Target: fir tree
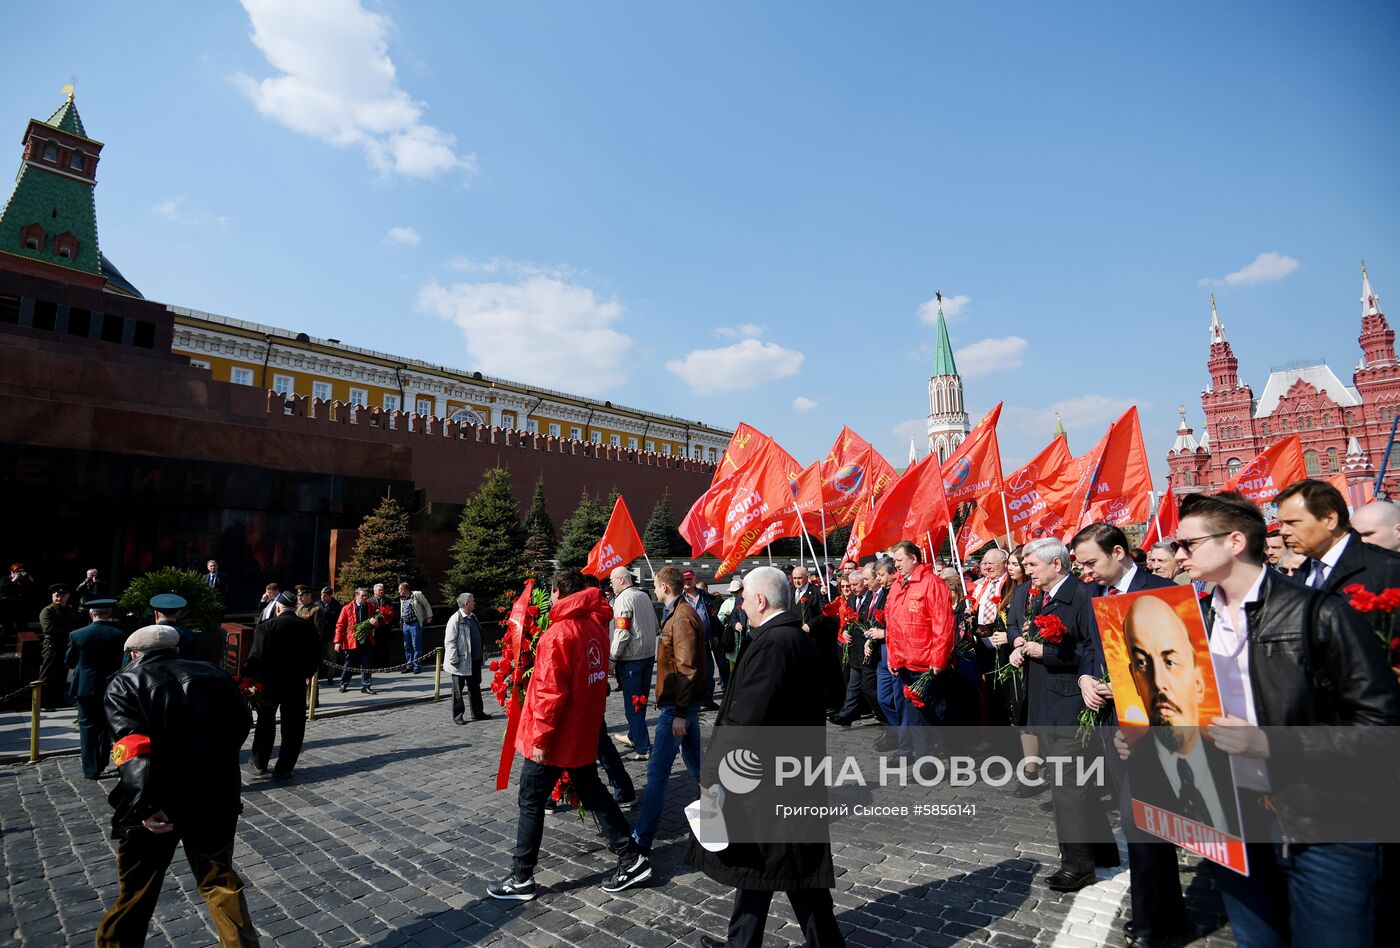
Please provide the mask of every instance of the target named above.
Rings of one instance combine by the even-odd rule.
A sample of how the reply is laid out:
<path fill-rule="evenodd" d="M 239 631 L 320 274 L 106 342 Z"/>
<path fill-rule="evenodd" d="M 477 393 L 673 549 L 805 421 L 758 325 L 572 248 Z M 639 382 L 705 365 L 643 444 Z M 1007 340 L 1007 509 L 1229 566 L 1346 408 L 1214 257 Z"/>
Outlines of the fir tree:
<path fill-rule="evenodd" d="M 672 509 L 669 490 L 666 488 L 652 511 L 642 535 L 643 544 L 648 554 L 659 557 L 671 557 L 682 556 L 688 553 L 688 549 L 679 533 Z"/>
<path fill-rule="evenodd" d="M 486 471 L 480 486 L 465 504 L 459 526 L 459 536 L 451 550 L 452 563 L 440 592 L 444 599 L 453 602 L 461 592 L 472 592 L 483 606 L 495 603 L 504 591 L 518 587 L 525 564 L 522 552 L 525 537 L 508 469 L 497 467 Z"/>
<path fill-rule="evenodd" d="M 341 568 L 338 580 L 338 595 L 344 603 L 352 599 L 356 587 L 372 588 L 375 583 L 385 583 L 388 592 L 395 592 L 399 582 L 406 581 L 416 590 L 422 587 L 422 577 L 416 566 L 416 556 L 409 528 L 409 516 L 392 497 L 386 496 L 376 509 L 361 523 L 352 557 Z"/>
<path fill-rule="evenodd" d="M 557 560 L 560 568 L 582 568 L 587 562 L 588 554 L 605 532 L 612 508 L 590 497 L 585 487 L 575 511 L 564 524 L 562 539 L 557 550 Z"/>
<path fill-rule="evenodd" d="M 554 527 L 547 510 L 543 475 L 537 479 L 531 504 L 524 523 L 525 538 L 524 549 L 525 568 L 533 573 L 539 581 L 547 581 L 551 574 L 553 561 L 558 545 Z"/>

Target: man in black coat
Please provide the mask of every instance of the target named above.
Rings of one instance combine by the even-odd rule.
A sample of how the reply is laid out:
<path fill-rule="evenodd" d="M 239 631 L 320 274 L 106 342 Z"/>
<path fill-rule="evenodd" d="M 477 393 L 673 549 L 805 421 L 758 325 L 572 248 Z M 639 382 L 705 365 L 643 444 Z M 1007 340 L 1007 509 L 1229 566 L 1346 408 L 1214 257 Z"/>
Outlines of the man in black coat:
<path fill-rule="evenodd" d="M 143 944 L 162 884 L 177 845 L 183 846 L 195 880 L 211 914 L 221 945 L 256 946 L 258 942 L 244 894 L 244 885 L 231 864 L 242 789 L 237 759 L 252 722 L 247 706 L 229 673 L 208 663 L 178 658 L 179 633 L 169 626 L 154 625 L 137 630 L 123 645 L 133 661 L 112 679 L 104 699 L 120 781 L 108 798 L 114 809 L 111 834 L 117 842 L 117 876 L 121 885 L 115 902 L 97 925 L 97 946 Z"/>
<path fill-rule="evenodd" d="M 105 768 L 110 753 L 111 743 L 103 702 L 108 680 L 120 669 L 123 655 L 122 645 L 127 635 L 110 620 L 117 603 L 115 599 L 92 599 L 86 604 L 91 623 L 73 632 L 69 638 L 64 663 L 74 672 L 70 692 L 77 706 L 82 766 L 86 779 L 96 780 Z"/>
<path fill-rule="evenodd" d="M 1186 924 L 1175 847 L 1137 829 L 1131 816 L 1131 797 L 1142 795 L 1131 790 L 1126 769 L 1120 766 L 1116 753 L 1106 755 L 1111 776 L 1118 790 L 1120 821 L 1127 843 L 1130 871 L 1130 896 L 1134 912 L 1126 927 L 1130 947 L 1157 945 Z M 1095 581 L 1092 590 L 1095 597 L 1133 593 L 1149 589 L 1174 587 L 1173 583 L 1137 566 L 1130 554 L 1131 547 L 1121 528 L 1105 523 L 1094 523 L 1083 529 L 1070 542 L 1077 564 Z M 1101 636 L 1094 622 L 1091 644 L 1081 655 L 1078 683 L 1085 706 L 1095 710 L 1104 709 L 1099 734 L 1111 733 L 1103 729 L 1118 726 L 1110 687 L 1102 679 L 1108 674 Z"/>
<path fill-rule="evenodd" d="M 811 669 L 818 660 L 815 643 L 792 612 L 791 590 L 782 572 L 774 567 L 757 567 L 744 578 L 743 607 L 751 622 L 751 637 L 740 654 L 715 725 L 717 741 L 726 727 L 797 727 L 821 729 L 824 725 L 822 697 L 810 684 Z M 701 945 L 755 948 L 761 945 L 773 891 L 785 890 L 809 946 L 844 946 L 844 940 L 835 920 L 831 893 L 835 883 L 830 842 L 735 842 L 716 852 L 707 851 L 693 838 L 685 860 L 714 880 L 737 888 L 727 941 L 701 936 Z M 719 760 L 707 753 L 702 770 L 702 788 L 716 785 Z"/>
<path fill-rule="evenodd" d="M 62 703 L 65 693 L 66 672 L 65 659 L 70 634 L 84 624 L 84 616 L 70 605 L 71 587 L 67 584 L 56 584 L 49 589 L 51 602 L 39 613 L 41 655 L 42 705 L 45 710 L 52 710 Z"/>
<path fill-rule="evenodd" d="M 1309 559 L 1295 577 L 1312 587 L 1340 594 L 1348 585 L 1359 584 L 1376 595 L 1387 588 L 1400 587 L 1400 554 L 1367 543 L 1351 528 L 1346 501 L 1335 487 L 1324 481 L 1308 479 L 1291 484 L 1275 498 L 1282 537 L 1290 550 Z"/>
<path fill-rule="evenodd" d="M 1084 704 L 1077 679 L 1084 651 L 1091 648 L 1097 632 L 1090 588 L 1071 573 L 1068 549 L 1059 540 L 1041 539 L 1026 545 L 1023 554 L 1024 569 L 1040 589 L 1046 590 L 1037 618 L 1054 617 L 1064 628 L 1063 638 L 1057 643 L 1029 640 L 1025 630 L 1017 630 L 1009 660 L 1014 665 L 1027 667 L 1028 723 L 1039 736 L 1042 757 L 1084 757 L 1087 753 L 1077 737 L 1078 715 Z M 1117 850 L 1106 815 L 1098 799 L 1098 787 L 1079 786 L 1067 772 L 1065 782 L 1051 787 L 1061 860 L 1060 868 L 1046 879 L 1046 884 L 1055 891 L 1077 891 L 1095 882 L 1095 866 L 1113 867 L 1118 864 Z"/>
<path fill-rule="evenodd" d="M 251 752 L 251 767 L 258 774 L 267 774 L 276 728 L 276 715 L 281 714 L 281 739 L 273 779 L 285 779 L 291 776 L 304 739 L 306 716 L 306 691 L 308 679 L 315 674 L 320 663 L 320 636 L 312 622 L 297 615 L 295 598 L 288 592 L 282 592 L 275 601 L 273 618 L 257 626 L 245 670 L 245 676 L 260 682 L 265 690 L 258 708 L 257 721 Z"/>

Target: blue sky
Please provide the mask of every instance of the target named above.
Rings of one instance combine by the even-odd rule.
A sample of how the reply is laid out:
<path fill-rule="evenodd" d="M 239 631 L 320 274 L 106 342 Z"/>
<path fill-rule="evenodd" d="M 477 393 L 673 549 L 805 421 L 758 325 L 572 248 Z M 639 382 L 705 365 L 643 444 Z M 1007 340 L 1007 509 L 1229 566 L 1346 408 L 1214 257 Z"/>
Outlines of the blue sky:
<path fill-rule="evenodd" d="M 1160 480 L 1183 401 L 1199 434 L 1211 288 L 1246 378 L 1259 394 L 1272 364 L 1322 357 L 1347 381 L 1358 358 L 1360 257 L 1384 303 L 1400 299 L 1400 66 L 1387 41 L 1400 35 L 1400 7 L 1389 3 L 969 4 L 720 3 L 656 8 L 617 3 L 250 2 L 28 5 L 7 10 L 9 77 L 0 94 L 17 164 L 25 121 L 55 109 L 71 76 L 88 133 L 105 143 L 97 190 L 102 249 L 148 297 L 729 426 L 744 419 L 771 433 L 802 461 L 817 456 L 848 423 L 903 466 L 910 434 L 923 431 L 933 328 L 920 317 L 936 289 L 958 302 L 950 327 L 974 419 L 1003 398 L 1002 454 L 1014 466 L 1048 442 L 1058 406 L 1078 453 L 1128 404 L 1138 403 Z"/>

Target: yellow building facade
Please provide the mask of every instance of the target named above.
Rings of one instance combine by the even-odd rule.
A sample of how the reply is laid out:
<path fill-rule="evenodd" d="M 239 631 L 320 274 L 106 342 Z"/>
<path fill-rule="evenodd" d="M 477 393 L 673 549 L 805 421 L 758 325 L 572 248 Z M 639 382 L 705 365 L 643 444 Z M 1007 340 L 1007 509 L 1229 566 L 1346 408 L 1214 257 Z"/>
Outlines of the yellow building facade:
<path fill-rule="evenodd" d="M 210 371 L 213 379 L 389 411 L 393 410 L 534 433 L 717 462 L 733 432 L 695 422 L 442 366 L 254 323 L 170 305 L 175 324 L 171 351 Z"/>

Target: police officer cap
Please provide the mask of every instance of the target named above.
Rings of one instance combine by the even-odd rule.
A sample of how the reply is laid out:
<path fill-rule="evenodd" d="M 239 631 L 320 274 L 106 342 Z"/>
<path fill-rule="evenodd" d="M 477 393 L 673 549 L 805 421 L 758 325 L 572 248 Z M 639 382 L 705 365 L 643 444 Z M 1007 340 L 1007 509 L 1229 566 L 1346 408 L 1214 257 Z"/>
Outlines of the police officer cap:
<path fill-rule="evenodd" d="M 289 591 L 282 591 L 275 600 L 280 605 L 290 608 L 295 608 L 297 604 L 295 595 Z"/>
<path fill-rule="evenodd" d="M 117 599 L 91 599 L 86 601 L 85 607 L 89 609 L 114 609 L 118 603 Z"/>
<path fill-rule="evenodd" d="M 184 598 L 174 593 L 166 593 L 150 598 L 149 605 L 154 609 L 163 612 L 169 612 L 184 609 L 188 604 Z"/>
<path fill-rule="evenodd" d="M 299 584 L 294 587 L 295 593 L 299 595 L 305 593 L 313 593 L 314 591 L 310 586 L 303 584 Z"/>
<path fill-rule="evenodd" d="M 51 595 L 71 593 L 71 585 L 66 583 L 59 583 L 50 586 L 48 590 Z"/>
<path fill-rule="evenodd" d="M 149 625 L 141 628 L 131 634 L 125 642 L 123 647 L 125 651 L 147 652 L 163 649 L 171 649 L 179 646 L 179 633 L 174 627 L 159 625 Z"/>

